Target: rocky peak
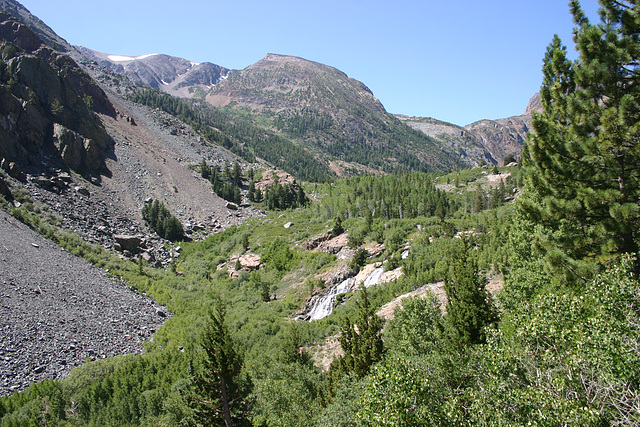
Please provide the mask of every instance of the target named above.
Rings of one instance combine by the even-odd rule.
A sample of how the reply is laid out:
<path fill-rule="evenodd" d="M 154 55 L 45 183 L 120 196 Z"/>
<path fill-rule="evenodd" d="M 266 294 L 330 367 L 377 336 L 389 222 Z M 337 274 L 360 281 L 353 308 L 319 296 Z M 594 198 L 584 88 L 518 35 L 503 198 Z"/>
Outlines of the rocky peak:
<path fill-rule="evenodd" d="M 208 99 L 215 105 L 222 105 L 234 101 L 254 107 L 276 109 L 301 107 L 301 103 L 312 108 L 329 110 L 337 108 L 345 104 L 361 106 L 385 114 L 384 108 L 368 87 L 337 69 L 323 64 L 297 57 L 270 53 L 254 64 L 242 70 L 230 74 L 228 78 L 213 89 Z"/>
<path fill-rule="evenodd" d="M 530 100 L 525 111 L 525 115 L 529 115 L 534 111 L 538 112 L 542 112 L 543 108 L 541 100 L 540 95 L 539 93 L 536 93 Z"/>
<path fill-rule="evenodd" d="M 72 47 L 64 39 L 59 36 L 49 27 L 42 21 L 33 15 L 21 4 L 14 0 L 0 0 L 0 10 L 4 11 L 10 15 L 16 20 L 28 26 L 38 37 L 39 41 L 38 45 L 43 42 L 49 46 L 63 52 L 68 52 L 72 51 Z"/>
<path fill-rule="evenodd" d="M 75 48 L 86 57 L 104 67 L 110 70 L 127 76 L 132 81 L 145 84 L 173 95 L 184 97 L 192 97 L 199 93 L 196 88 L 202 88 L 202 94 L 229 74 L 229 69 L 208 62 L 198 63 L 185 59 L 163 54 L 152 54 L 133 57 L 108 54 L 95 51 L 79 46 Z"/>

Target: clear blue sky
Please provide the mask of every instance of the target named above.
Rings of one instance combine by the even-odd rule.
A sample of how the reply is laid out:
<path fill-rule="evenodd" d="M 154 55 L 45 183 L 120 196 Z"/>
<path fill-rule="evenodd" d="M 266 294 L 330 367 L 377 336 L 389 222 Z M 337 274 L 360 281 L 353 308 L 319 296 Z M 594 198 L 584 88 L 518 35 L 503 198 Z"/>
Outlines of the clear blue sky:
<path fill-rule="evenodd" d="M 295 0 L 173 0 L 21 0 L 24 5 L 70 43 L 106 53 L 134 56 L 152 53 L 163 53 L 198 62 L 211 62 L 228 68 L 243 69 L 269 53 L 294 55 L 335 67 L 368 86 L 389 112 L 415 116 L 432 117 L 460 125 L 465 125 L 481 119 L 495 119 L 523 113 L 529 99 L 540 88 L 542 57 L 554 34 L 559 34 L 565 44 L 573 50 L 571 37 L 573 25 L 566 0 L 463 0 L 453 1 L 431 0 Z M 597 20 L 597 0 L 582 0 L 583 6 L 592 20 Z"/>

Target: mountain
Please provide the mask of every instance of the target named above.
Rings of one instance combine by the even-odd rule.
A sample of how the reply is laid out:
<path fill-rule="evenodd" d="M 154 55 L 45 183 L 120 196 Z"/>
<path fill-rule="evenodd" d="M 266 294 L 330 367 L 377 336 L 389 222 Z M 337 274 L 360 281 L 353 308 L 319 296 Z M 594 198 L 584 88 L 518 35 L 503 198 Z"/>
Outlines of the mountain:
<path fill-rule="evenodd" d="M 531 112 L 543 110 L 538 93 L 531 98 L 524 114 L 503 119 L 489 120 L 481 120 L 463 127 L 429 118 L 398 116 L 398 118 L 408 125 L 439 141 L 444 146 L 449 146 L 470 164 L 478 164 L 483 162 L 501 165 L 506 157 L 511 156 L 518 159 L 527 134 L 531 129 Z"/>
<path fill-rule="evenodd" d="M 412 129 L 387 112 L 379 101 L 365 85 L 330 66 L 292 56 L 269 54 L 256 63 L 242 70 L 230 70 L 210 63 L 196 64 L 184 59 L 159 54 L 128 57 L 100 53 L 84 48 L 78 48 L 85 56 L 99 65 L 172 95 L 205 100 L 213 107 L 223 108 L 234 122 L 252 123 L 269 132 L 268 139 L 279 138 L 278 149 L 267 149 L 257 140 L 246 142 L 262 158 L 277 165 L 286 151 L 303 150 L 314 159 L 304 161 L 318 163 L 314 170 L 326 169 L 323 177 L 397 171 L 434 171 L 454 168 L 462 162 L 449 147 L 438 146 L 434 140 Z M 294 169 L 288 168 L 289 172 L 298 174 Z"/>
<path fill-rule="evenodd" d="M 133 82 L 143 83 L 154 88 L 160 88 L 171 95 L 183 97 L 203 97 L 206 91 L 223 79 L 229 74 L 230 70 L 208 62 L 202 63 L 196 63 L 184 59 L 162 54 L 152 54 L 133 57 L 100 53 L 84 47 L 76 47 L 79 52 L 106 68 L 126 76 Z"/>
<path fill-rule="evenodd" d="M 210 63 L 196 64 L 184 59 L 159 54 L 130 57 L 103 54 L 84 48 L 79 48 L 87 57 L 116 72 L 172 95 L 206 100 L 211 106 L 223 108 L 237 120 L 247 120 L 280 135 L 308 152 L 338 176 L 365 173 L 377 173 L 401 170 L 412 171 L 443 170 L 482 163 L 501 164 L 506 156 L 518 157 L 530 126 L 530 108 L 524 115 L 494 120 L 482 120 L 464 127 L 432 119 L 388 114 L 382 104 L 365 85 L 333 67 L 293 56 L 270 54 L 243 70 L 230 70 Z M 266 153 L 264 159 L 272 162 L 281 157 L 281 153 Z"/>
<path fill-rule="evenodd" d="M 333 67 L 292 56 L 269 54 L 258 62 L 242 70 L 230 73 L 228 78 L 213 87 L 205 99 L 215 106 L 224 106 L 233 110 L 246 112 L 287 137 L 306 147 L 328 163 L 338 175 L 368 172 L 388 172 L 396 170 L 415 171 L 443 170 L 455 167 L 460 161 L 453 152 L 445 147 L 438 147 L 434 140 L 410 128 L 386 111 L 381 103 L 365 85 Z"/>
<path fill-rule="evenodd" d="M 261 215 L 257 209 L 243 206 L 231 208 L 226 201 L 211 191 L 211 184 L 194 169 L 203 159 L 209 164 L 221 168 L 236 162 L 245 170 L 249 164 L 221 146 L 210 142 L 187 124 L 162 111 L 151 109 L 129 101 L 118 93 L 133 86 L 127 79 L 101 67 L 74 51 L 70 51 L 80 62 L 46 44 L 26 22 L 42 22 L 33 17 L 26 19 L 0 10 L 0 165 L 5 172 L 0 172 L 0 191 L 8 200 L 17 199 L 40 205 L 60 221 L 60 226 L 74 232 L 90 242 L 113 248 L 118 235 L 138 235 L 142 242 L 129 255 L 146 253 L 152 263 L 166 263 L 170 256 L 159 239 L 145 224 L 140 214 L 146 199 L 161 200 L 188 230 L 218 230 L 241 223 L 246 217 Z M 13 2 L 4 2 L 15 11 L 19 10 Z"/>
<path fill-rule="evenodd" d="M 14 0 L 0 0 L 0 9 L 11 15 L 19 21 L 23 23 L 36 33 L 42 42 L 49 46 L 59 51 L 66 53 L 71 53 L 73 50 L 72 46 L 65 40 L 58 35 L 51 28 L 38 18 L 30 13 L 22 4 Z"/>

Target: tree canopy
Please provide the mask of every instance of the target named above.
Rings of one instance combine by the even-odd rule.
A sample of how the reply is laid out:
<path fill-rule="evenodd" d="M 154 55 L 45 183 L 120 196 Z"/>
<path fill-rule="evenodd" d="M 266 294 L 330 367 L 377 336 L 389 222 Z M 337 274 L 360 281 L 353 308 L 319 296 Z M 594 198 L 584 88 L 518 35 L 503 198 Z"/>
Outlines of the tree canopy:
<path fill-rule="evenodd" d="M 640 92 L 637 82 L 640 53 L 640 6 L 634 1 L 601 1 L 601 24 L 592 24 L 576 0 L 570 4 L 575 24 L 574 39 L 580 57 L 573 61 L 568 59 L 567 50 L 556 35 L 549 47 L 544 60 L 541 99 L 545 111 L 533 115 L 533 132 L 526 143 L 524 157 L 533 196 L 523 205 L 530 218 L 546 227 L 548 231 L 541 242 L 550 265 L 568 276 L 587 278 L 591 273 L 589 260 L 601 263 L 619 254 L 637 252 L 640 224 L 639 198 L 640 194 Z"/>

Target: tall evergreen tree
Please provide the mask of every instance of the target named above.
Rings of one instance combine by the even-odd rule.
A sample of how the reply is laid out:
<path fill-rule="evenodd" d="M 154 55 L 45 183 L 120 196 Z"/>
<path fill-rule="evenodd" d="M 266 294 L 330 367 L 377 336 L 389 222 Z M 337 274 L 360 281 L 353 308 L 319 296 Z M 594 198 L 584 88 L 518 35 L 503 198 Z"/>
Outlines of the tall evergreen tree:
<path fill-rule="evenodd" d="M 224 321 L 225 311 L 220 305 L 216 305 L 214 309 L 210 311 L 207 325 L 204 331 L 201 344 L 204 354 L 200 372 L 195 373 L 192 380 L 192 391 L 187 400 L 194 411 L 194 415 L 199 425 L 208 426 L 223 422 L 226 427 L 234 425 L 232 415 L 234 408 L 240 406 L 241 396 L 237 380 L 242 364 L 242 360 L 229 333 Z"/>
<path fill-rule="evenodd" d="M 358 302 L 358 311 L 355 319 L 345 319 L 345 323 L 341 330 L 341 335 L 339 339 L 344 355 L 338 363 L 343 365 L 344 371 L 355 374 L 356 377 L 361 378 L 367 374 L 374 363 L 382 359 L 383 351 L 383 343 L 381 333 L 383 323 L 381 318 L 375 314 L 375 312 L 368 299 L 366 288 L 363 288 L 360 292 L 360 298 Z"/>
<path fill-rule="evenodd" d="M 453 261 L 444 285 L 447 296 L 446 313 L 445 319 L 448 325 L 452 342 L 456 345 L 463 345 L 483 343 L 486 337 L 485 328 L 497 320 L 497 313 L 486 287 L 486 280 L 478 270 L 475 260 L 469 256 L 470 248 L 470 243 L 464 240 L 464 247 L 459 256 Z"/>
<path fill-rule="evenodd" d="M 358 301 L 358 309 L 355 319 L 345 318 L 339 339 L 344 355 L 334 360 L 330 366 L 327 376 L 326 389 L 323 398 L 325 404 L 330 403 L 336 392 L 336 387 L 341 378 L 346 375 L 352 378 L 361 379 L 369 373 L 372 366 L 383 358 L 383 349 L 382 332 L 383 321 L 375 312 L 368 299 L 366 288 L 360 291 L 360 297 Z"/>
<path fill-rule="evenodd" d="M 575 25 L 574 40 L 580 55 L 576 61 L 568 60 L 566 49 L 556 35 L 549 47 L 544 60 L 541 99 L 545 111 L 533 116 L 534 133 L 530 134 L 523 153 L 533 194 L 521 204 L 530 220 L 545 226 L 548 231 L 540 241 L 551 267 L 569 278 L 587 278 L 593 271 L 594 261 L 601 263 L 620 254 L 637 252 L 640 229 L 640 89 L 637 83 L 640 61 L 640 3 L 626 0 L 602 0 L 600 11 L 601 23 L 591 24 L 577 0 L 570 3 Z"/>

